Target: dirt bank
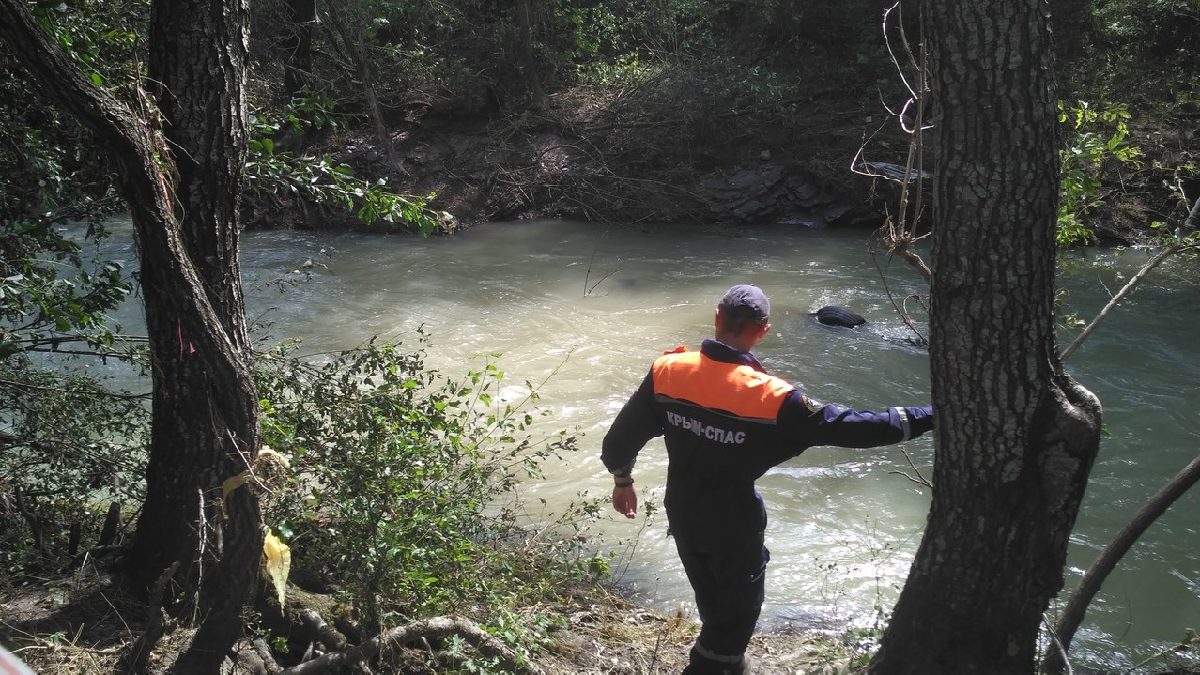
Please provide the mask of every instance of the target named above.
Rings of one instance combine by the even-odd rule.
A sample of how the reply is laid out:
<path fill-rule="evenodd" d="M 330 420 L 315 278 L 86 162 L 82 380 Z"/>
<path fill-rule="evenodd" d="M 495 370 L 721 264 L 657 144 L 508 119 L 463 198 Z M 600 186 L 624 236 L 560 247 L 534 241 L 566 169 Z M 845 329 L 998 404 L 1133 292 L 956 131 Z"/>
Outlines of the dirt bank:
<path fill-rule="evenodd" d="M 689 90 L 676 91 L 669 81 L 648 81 L 632 91 L 578 87 L 550 96 L 541 108 L 483 112 L 447 105 L 411 110 L 388 119 L 394 164 L 379 137 L 366 131 L 348 131 L 324 137 L 309 151 L 328 154 L 370 180 L 385 179 L 390 188 L 411 195 L 436 194 L 429 206 L 453 214 L 460 224 L 540 218 L 650 224 L 675 223 L 735 227 L 748 224 L 794 227 L 878 227 L 898 206 L 900 168 L 908 158 L 909 138 L 878 97 L 852 96 L 832 88 L 762 108 L 723 112 L 706 106 Z M 1146 237 L 1153 222 L 1179 219 L 1181 202 L 1166 186 L 1181 185 L 1192 200 L 1200 195 L 1200 179 L 1174 171 L 1200 157 L 1196 118 L 1135 117 L 1133 139 L 1143 152 L 1135 165 L 1101 167 L 1101 205 L 1086 219 L 1101 243 L 1134 243 Z M 351 215 L 324 208 L 294 209 L 287 202 L 260 206 L 250 219 L 252 227 L 357 227 Z"/>

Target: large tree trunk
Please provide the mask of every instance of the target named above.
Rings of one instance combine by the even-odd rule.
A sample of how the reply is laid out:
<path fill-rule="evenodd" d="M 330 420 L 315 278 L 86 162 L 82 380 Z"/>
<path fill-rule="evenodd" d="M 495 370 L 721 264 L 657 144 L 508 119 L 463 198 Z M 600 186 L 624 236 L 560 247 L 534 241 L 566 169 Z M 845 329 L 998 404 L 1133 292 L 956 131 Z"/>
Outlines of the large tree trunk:
<path fill-rule="evenodd" d="M 936 438 L 933 502 L 924 538 L 871 669 L 880 673 L 1030 673 L 1036 666 L 1036 640 L 1043 611 L 1061 587 L 1068 540 L 1099 443 L 1100 405 L 1093 395 L 1065 374 L 1056 355 L 1054 329 L 1055 234 L 1058 174 L 1055 101 L 1044 3 L 1034 0 L 1005 3 L 975 0 L 947 3 L 925 0 L 926 35 L 930 35 L 934 136 L 933 280 L 930 349 Z"/>
<path fill-rule="evenodd" d="M 262 545 L 261 518 L 254 495 L 246 488 L 222 495 L 222 482 L 246 470 L 259 446 L 258 410 L 251 372 L 252 354 L 245 328 L 237 247 L 237 214 L 246 141 L 245 76 L 247 8 L 244 0 L 155 3 L 152 14 L 150 79 L 158 83 L 157 105 L 143 94 L 136 113 L 91 82 L 47 37 L 21 0 L 0 0 L 5 16 L 0 33 L 56 104 L 93 128 L 122 168 L 122 189 L 130 208 L 137 238 L 151 354 L 153 392 L 152 434 L 147 479 L 147 495 L 130 555 L 134 580 L 149 588 L 175 560 L 180 560 L 177 591 L 186 596 L 198 590 L 201 629 L 178 667 L 185 672 L 214 672 L 240 631 L 240 609 L 253 585 Z"/>
<path fill-rule="evenodd" d="M 201 628 L 180 666 L 210 673 L 240 633 L 240 607 L 252 591 L 262 545 L 261 517 L 255 495 L 247 488 L 223 494 L 222 482 L 245 471 L 260 447 L 257 398 L 252 375 L 252 352 L 245 323 L 238 250 L 238 215 L 248 135 L 245 83 L 247 66 L 248 4 L 245 0 L 197 0 L 154 4 L 151 15 L 149 73 L 178 176 L 172 205 L 186 254 L 198 277 L 197 285 L 181 285 L 174 270 L 162 268 L 159 256 L 142 255 L 142 280 L 152 354 L 153 418 L 146 501 L 139 521 L 134 549 L 142 581 L 147 583 L 177 558 L 192 565 L 186 583 L 198 582 Z M 137 227 L 144 247 L 146 227 Z"/>

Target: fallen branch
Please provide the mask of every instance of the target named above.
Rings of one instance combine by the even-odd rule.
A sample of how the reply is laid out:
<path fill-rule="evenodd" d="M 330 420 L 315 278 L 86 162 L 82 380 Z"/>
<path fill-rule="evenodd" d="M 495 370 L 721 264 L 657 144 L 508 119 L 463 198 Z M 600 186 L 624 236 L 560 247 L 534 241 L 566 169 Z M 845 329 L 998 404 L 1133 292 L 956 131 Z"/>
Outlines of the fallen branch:
<path fill-rule="evenodd" d="M 505 669 L 511 672 L 538 672 L 527 666 L 519 665 L 515 654 L 494 637 L 485 632 L 472 622 L 462 617 L 433 617 L 391 629 L 362 644 L 343 651 L 327 653 L 315 659 L 284 670 L 282 675 L 311 675 L 315 673 L 328 673 L 338 668 L 349 667 L 376 656 L 388 644 L 399 645 L 422 639 L 439 639 L 454 635 L 460 636 L 486 656 L 495 656 L 500 658 Z"/>
<path fill-rule="evenodd" d="M 1072 593 L 1053 631 L 1061 642 L 1063 651 L 1069 650 L 1071 642 L 1088 606 L 1106 578 L 1123 556 L 1149 527 L 1180 497 L 1200 480 L 1200 454 L 1146 502 L 1105 548 L 1084 575 Z M 1053 652 L 1046 657 L 1043 666 L 1045 672 L 1060 673 L 1064 665 L 1059 652 Z"/>

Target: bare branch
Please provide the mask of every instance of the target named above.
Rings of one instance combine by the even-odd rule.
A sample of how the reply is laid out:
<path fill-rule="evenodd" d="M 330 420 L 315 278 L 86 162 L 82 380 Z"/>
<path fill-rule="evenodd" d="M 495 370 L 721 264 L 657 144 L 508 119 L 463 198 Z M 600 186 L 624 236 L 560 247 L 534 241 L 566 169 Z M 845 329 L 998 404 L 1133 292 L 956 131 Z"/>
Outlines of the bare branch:
<path fill-rule="evenodd" d="M 1151 496 L 1099 555 L 1084 575 L 1072 593 L 1054 629 L 1054 633 L 1061 639 L 1064 651 L 1068 649 L 1087 608 L 1095 594 L 1099 591 L 1105 579 L 1124 555 L 1148 528 L 1176 501 L 1200 480 L 1200 455 L 1198 455 L 1155 494 Z M 1058 653 L 1051 653 L 1042 666 L 1049 672 L 1058 672 L 1062 668 Z"/>
<path fill-rule="evenodd" d="M 1061 665 L 1065 667 L 1067 675 L 1073 675 L 1073 669 L 1069 661 L 1066 648 L 1058 636 L 1054 628 L 1043 613 L 1043 624 L 1046 628 L 1047 632 L 1059 658 L 1061 658 Z"/>
<path fill-rule="evenodd" d="M 16 390 L 31 391 L 54 392 L 62 392 L 63 388 L 31 384 L 19 381 L 4 379 L 0 379 L 0 387 L 8 387 Z M 138 394 L 123 392 L 115 392 L 107 390 L 101 387 L 93 387 L 90 392 L 93 395 L 126 400 L 131 400 L 146 399 L 150 397 L 150 393 Z"/>
<path fill-rule="evenodd" d="M 889 473 L 903 476 L 913 482 L 926 487 L 933 488 L 932 482 L 922 474 L 921 470 L 916 465 L 911 455 L 908 450 L 901 448 L 901 451 L 904 455 L 915 476 L 903 471 L 898 470 L 890 471 Z"/>
<path fill-rule="evenodd" d="M 890 14 L 895 10 L 900 14 L 900 2 L 896 2 L 884 12 L 882 31 L 885 43 L 889 57 L 896 69 L 902 82 L 908 90 L 910 94 L 910 101 L 918 97 L 918 94 L 908 82 L 904 75 L 904 70 L 895 53 L 888 35 L 887 25 Z M 904 36 L 902 23 L 901 21 L 900 32 L 903 44 L 908 52 L 911 60 L 911 50 L 908 49 L 907 41 Z"/>
<path fill-rule="evenodd" d="M 1150 272 L 1171 256 L 1190 250 L 1200 249 L 1200 243 L 1191 243 L 1177 242 L 1161 251 L 1147 262 L 1143 266 L 1113 297 L 1098 314 L 1068 346 L 1060 355 L 1060 360 L 1065 361 L 1094 333 L 1113 311 L 1146 277 Z M 1199 199 L 1196 205 L 1200 205 Z"/>

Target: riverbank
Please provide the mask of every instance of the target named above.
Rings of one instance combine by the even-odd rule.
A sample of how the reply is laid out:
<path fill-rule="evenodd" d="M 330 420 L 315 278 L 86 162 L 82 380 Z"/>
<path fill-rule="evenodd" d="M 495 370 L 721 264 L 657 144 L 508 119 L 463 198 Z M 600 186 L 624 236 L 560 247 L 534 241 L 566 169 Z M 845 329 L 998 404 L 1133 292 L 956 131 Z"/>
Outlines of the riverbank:
<path fill-rule="evenodd" d="M 765 224 L 786 227 L 879 227 L 896 208 L 911 140 L 892 111 L 901 106 L 880 103 L 899 96 L 893 83 L 881 82 L 864 89 L 862 82 L 847 80 L 842 87 L 798 88 L 804 94 L 767 105 L 730 110 L 705 97 L 702 90 L 679 84 L 688 74 L 666 70 L 647 74 L 627 88 L 575 86 L 549 95 L 542 106 L 478 111 L 434 105 L 389 116 L 386 142 L 371 130 L 347 128 L 318 137 L 304 152 L 326 154 L 371 182 L 383 180 L 391 191 L 418 196 L 433 195 L 427 206 L 452 215 L 460 224 L 552 218 L 610 223 L 713 225 L 728 228 Z M 1138 148 L 1135 162 L 1123 164 L 1107 159 L 1086 170 L 1100 180 L 1086 222 L 1100 244 L 1123 246 L 1156 236 L 1152 224 L 1176 220 L 1182 205 L 1179 190 L 1191 201 L 1200 196 L 1194 161 L 1200 154 L 1195 111 L 1165 111 L 1159 101 L 1143 100 L 1131 106 L 1128 143 Z M 251 203 L 244 221 L 251 228 L 361 229 L 353 214 L 273 196 L 269 203 Z M 803 81 L 838 67 L 815 57 L 791 77 Z M 1098 127 L 1079 131 L 1099 136 L 1109 132 Z"/>
<path fill-rule="evenodd" d="M 544 643 L 536 647 L 522 671 L 555 675 L 587 673 L 678 673 L 683 669 L 698 626 L 688 617 L 663 615 L 633 604 L 602 584 L 578 583 L 524 609 L 525 617 L 548 623 Z M 137 639 L 147 608 L 112 584 L 110 578 L 88 563 L 72 572 L 39 585 L 12 590 L 0 598 L 6 644 L 37 673 L 82 674 L 119 671 L 119 661 Z M 759 673 L 850 673 L 851 665 L 866 658 L 866 652 L 842 639 L 824 634 L 786 631 L 755 635 L 748 650 Z M 468 647 L 456 656 L 436 654 L 444 645 L 434 640 L 423 648 L 414 644 L 385 650 L 386 659 L 376 673 L 436 673 L 477 658 Z M 280 673 L 263 640 L 244 639 L 238 643 L 237 662 L 227 673 Z M 148 659 L 151 672 L 164 672 L 190 639 L 194 630 L 170 626 Z M 249 625 L 263 618 L 251 610 Z"/>
<path fill-rule="evenodd" d="M 303 338 L 306 353 L 330 353 L 375 335 L 408 336 L 421 325 L 433 332 L 432 365 L 450 375 L 463 373 L 473 354 L 500 352 L 506 382 L 542 381 L 554 372 L 540 396 L 556 413 L 552 428 L 582 428 L 584 453 L 548 470 L 548 480 L 531 483 L 525 498 L 538 509 L 543 497 L 557 513 L 583 489 L 595 490 L 600 432 L 646 369 L 646 359 L 666 346 L 698 340 L 711 326 L 711 298 L 747 269 L 773 294 L 778 338 L 762 354 L 772 368 L 807 382 L 848 402 L 925 401 L 924 355 L 883 339 L 894 320 L 886 295 L 856 233 L 753 228 L 735 236 L 713 233 L 681 240 L 671 234 L 548 222 L 481 227 L 449 240 L 286 232 L 253 232 L 242 239 L 242 264 L 248 279 L 272 279 L 329 246 L 328 266 L 315 265 L 313 282 L 248 298 L 250 317 L 270 313 L 275 336 Z M 870 616 L 880 588 L 899 588 L 929 508 L 918 490 L 893 471 L 909 471 L 902 455 L 814 450 L 759 482 L 772 514 L 772 565 L 768 614 L 789 602 L 817 611 L 836 605 L 839 616 Z M 1066 587 L 1151 490 L 1194 456 L 1195 433 L 1177 396 L 1200 378 L 1187 333 L 1176 330 L 1179 316 L 1191 306 L 1192 268 L 1181 262 L 1163 270 L 1172 283 L 1151 285 L 1135 296 L 1071 362 L 1072 372 L 1106 402 L 1109 431 L 1078 525 Z M 1188 503 L 1168 512 L 1117 571 L 1092 609 L 1078 658 L 1094 670 L 1127 670 L 1195 623 L 1187 583 L 1192 554 Z M 681 572 L 671 571 L 676 555 L 660 521 L 640 537 L 636 550 L 642 561 L 616 577 L 667 618 L 691 597 Z M 1145 252 L 1092 252 L 1076 262 L 1081 273 L 1065 279 L 1070 307 L 1088 316 L 1110 298 L 1108 291 L 1136 271 Z M 805 312 L 827 301 L 848 301 L 871 320 L 870 331 L 851 334 L 820 327 Z M 623 540 L 640 532 L 642 523 L 620 520 L 596 540 L 605 550 L 624 550 Z M 646 498 L 656 498 L 665 455 L 648 450 L 642 463 Z M 659 618 L 642 626 L 646 651 L 662 661 L 668 636 Z M 139 630 L 142 613 L 121 610 L 114 634 Z M 923 443 L 910 449 L 922 470 L 931 463 L 932 448 Z M 574 600 L 555 616 L 558 624 L 592 601 Z M 36 576 L 54 590 L 65 580 L 42 567 Z M 75 636 L 75 624 L 39 634 Z M 585 288 L 613 270 L 618 271 L 588 295 Z M 603 642 L 588 653 L 613 654 Z M 686 260 L 688 274 L 676 273 Z"/>

